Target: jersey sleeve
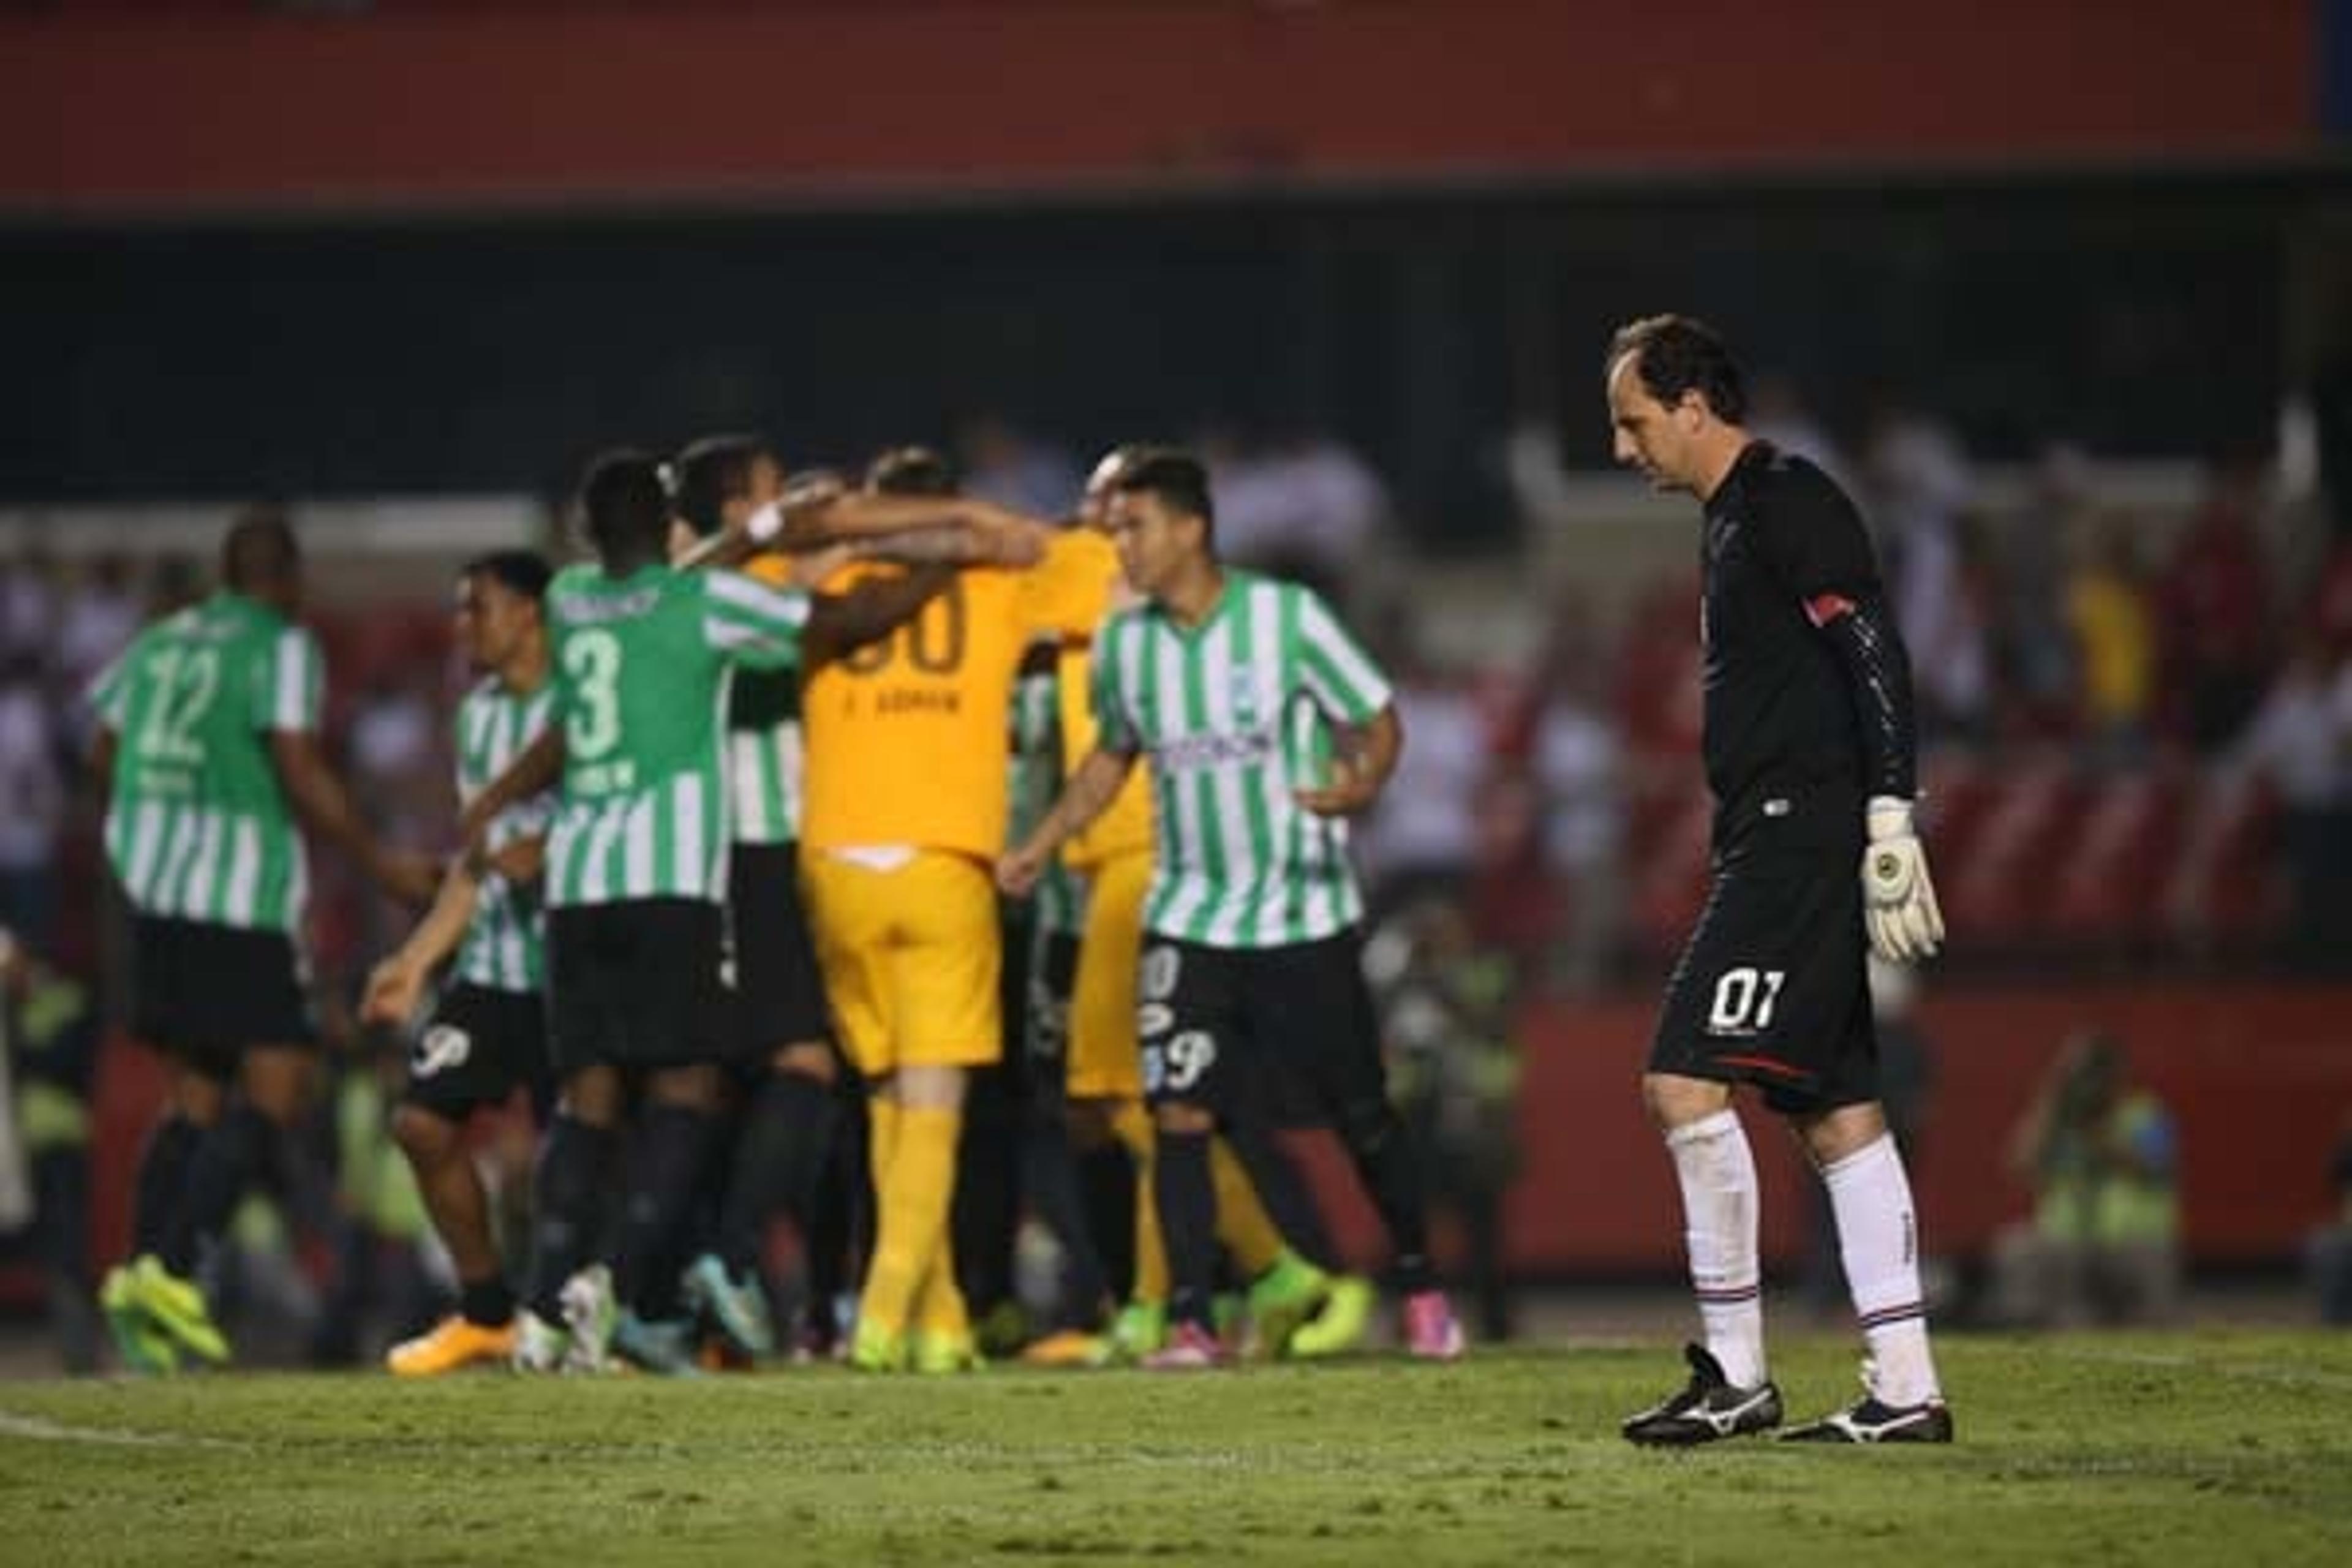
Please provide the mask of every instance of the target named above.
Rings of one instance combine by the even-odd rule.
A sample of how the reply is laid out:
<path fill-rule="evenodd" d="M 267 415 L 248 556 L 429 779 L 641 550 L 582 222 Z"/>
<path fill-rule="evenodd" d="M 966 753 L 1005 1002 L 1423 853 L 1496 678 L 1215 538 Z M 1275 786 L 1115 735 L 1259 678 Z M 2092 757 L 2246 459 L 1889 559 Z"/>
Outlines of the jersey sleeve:
<path fill-rule="evenodd" d="M 705 588 L 703 624 L 707 645 L 735 661 L 754 668 L 773 669 L 790 668 L 799 662 L 801 638 L 811 613 L 811 597 L 804 590 L 773 587 L 740 572 L 715 571 L 701 574 Z"/>
<path fill-rule="evenodd" d="M 1121 696 L 1120 668 L 1123 658 L 1134 657 L 1139 645 L 1126 620 L 1115 618 L 1104 624 L 1094 642 L 1089 672 L 1089 707 L 1097 727 L 1096 748 L 1113 754 L 1131 757 L 1142 749 L 1139 732 Z"/>
<path fill-rule="evenodd" d="M 1100 551 L 1091 545 L 1087 538 L 1073 530 L 1053 536 L 1043 560 L 1022 574 L 1022 614 L 1026 632 L 1066 641 L 1081 640 L 1093 635 L 1108 605 L 1108 585 Z"/>
<path fill-rule="evenodd" d="M 254 712 L 257 716 L 255 729 L 267 731 L 315 734 L 320 730 L 324 691 L 323 655 L 312 633 L 299 626 L 286 626 L 271 640 L 267 655 L 255 665 Z"/>
<path fill-rule="evenodd" d="M 1820 622 L 1836 600 L 1855 601 L 1879 589 L 1879 571 L 1863 521 L 1853 502 L 1828 476 L 1809 463 L 1795 459 L 1770 474 L 1770 487 L 1756 510 L 1753 525 L 1758 531 L 1759 552 L 1769 569 Z"/>
<path fill-rule="evenodd" d="M 1307 692 L 1327 715 L 1341 723 L 1357 724 L 1370 721 L 1391 703 L 1393 693 L 1386 677 L 1339 622 L 1318 595 L 1298 588 L 1299 658 L 1302 679 Z"/>
<path fill-rule="evenodd" d="M 128 721 L 129 696 L 129 671 L 145 639 L 137 639 L 95 675 L 85 688 L 85 699 L 100 727 L 120 734 Z"/>

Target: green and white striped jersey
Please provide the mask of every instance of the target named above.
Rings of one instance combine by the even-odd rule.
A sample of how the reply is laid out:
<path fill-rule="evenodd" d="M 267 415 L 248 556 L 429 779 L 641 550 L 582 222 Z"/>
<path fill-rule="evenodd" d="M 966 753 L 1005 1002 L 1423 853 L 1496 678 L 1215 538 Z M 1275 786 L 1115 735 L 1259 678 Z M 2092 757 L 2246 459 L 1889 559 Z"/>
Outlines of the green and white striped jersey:
<path fill-rule="evenodd" d="M 804 756 L 798 671 L 746 672 L 736 678 L 730 701 L 727 742 L 733 842 L 767 846 L 789 844 L 797 840 L 802 815 Z"/>
<path fill-rule="evenodd" d="M 536 993 L 543 983 L 543 900 L 538 888 L 517 888 L 494 872 L 481 881 L 473 918 L 454 967 L 458 979 L 500 992 Z M 495 675 L 478 683 L 460 702 L 456 720 L 457 791 L 462 806 L 505 770 L 552 721 L 556 688 L 551 679 L 530 692 L 513 692 Z M 485 841 L 491 851 L 547 832 L 557 803 L 551 791 L 507 809 L 489 823 Z"/>
<path fill-rule="evenodd" d="M 1184 628 L 1156 605 L 1133 605 L 1108 620 L 1096 641 L 1092 699 L 1105 750 L 1146 754 L 1152 769 L 1157 824 L 1154 871 L 1144 920 L 1152 932 L 1221 948 L 1264 948 L 1320 940 L 1360 921 L 1363 903 L 1348 855 L 1348 826 L 1297 806 L 1293 790 L 1321 781 L 1331 753 L 1330 724 L 1368 722 L 1391 701 L 1389 682 L 1317 595 L 1298 585 L 1229 570 L 1218 602 L 1201 626 Z"/>
<path fill-rule="evenodd" d="M 733 668 L 779 669 L 795 663 L 811 602 L 804 591 L 772 588 L 735 571 L 680 572 L 656 563 L 616 581 L 591 563 L 565 568 L 551 584 L 546 599 L 554 658 L 557 720 L 564 725 L 566 760 L 562 799 L 550 836 L 546 888 L 551 908 L 675 898 L 723 901 L 730 812 L 725 780 L 724 724 Z"/>
<path fill-rule="evenodd" d="M 1033 645 L 1024 660 L 1013 692 L 1007 843 L 1023 841 L 1055 802 L 1065 773 L 1060 721 L 1057 644 Z M 1057 856 L 1046 868 L 1031 895 L 1033 918 L 1041 931 L 1075 933 L 1083 927 L 1083 885 Z"/>
<path fill-rule="evenodd" d="M 296 932 L 309 885 L 305 852 L 268 748 L 272 731 L 316 733 L 322 704 L 323 661 L 313 636 L 257 601 L 224 591 L 146 629 L 91 685 L 91 702 L 101 722 L 119 737 L 105 826 L 108 857 L 132 905 L 143 913 L 245 929 Z"/>

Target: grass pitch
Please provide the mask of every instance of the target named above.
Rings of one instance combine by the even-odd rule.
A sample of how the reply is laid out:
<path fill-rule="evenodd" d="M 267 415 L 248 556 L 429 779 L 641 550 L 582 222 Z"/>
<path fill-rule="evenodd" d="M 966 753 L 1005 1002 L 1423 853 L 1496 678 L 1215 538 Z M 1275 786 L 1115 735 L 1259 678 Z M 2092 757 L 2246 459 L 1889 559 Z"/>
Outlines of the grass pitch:
<path fill-rule="evenodd" d="M 1381 1359 L 1193 1376 L 999 1371 L 952 1380 L 864 1379 L 829 1369 L 665 1384 L 640 1379 L 524 1381 L 496 1373 L 409 1385 L 379 1376 L 220 1375 L 148 1383 L 0 1384 L 0 1562 L 48 1568 L 83 1563 L 1019 1563 L 1031 1560 L 1350 1563 L 1787 1562 L 1790 1563 L 2352 1563 L 2352 1335 L 2219 1331 L 2031 1340 L 1946 1338 L 1937 1347 L 1961 1437 L 1950 1449 L 1835 1450 L 1744 1440 L 1683 1456 L 1633 1450 L 1615 1435 L 1618 1418 L 1681 1380 L 1674 1346 L 1483 1352 L 1452 1369 Z M 1783 1345 L 1775 1368 L 1797 1419 L 1847 1401 L 1855 1391 L 1852 1346 L 1819 1339 Z"/>

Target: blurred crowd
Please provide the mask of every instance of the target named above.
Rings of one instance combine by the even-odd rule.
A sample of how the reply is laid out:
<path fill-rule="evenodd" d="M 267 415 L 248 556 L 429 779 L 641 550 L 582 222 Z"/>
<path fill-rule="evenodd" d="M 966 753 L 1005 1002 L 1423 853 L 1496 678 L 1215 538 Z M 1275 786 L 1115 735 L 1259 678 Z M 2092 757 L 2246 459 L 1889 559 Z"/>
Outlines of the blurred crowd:
<path fill-rule="evenodd" d="M 2302 479 L 2265 445 L 2213 453 L 2186 519 L 2137 511 L 2085 455 L 2058 445 L 1998 500 L 1950 428 L 1916 412 L 1888 411 L 1850 451 L 1832 439 L 1781 382 L 1759 386 L 1758 432 L 1836 471 L 1864 502 L 1912 653 L 1926 747 L 1927 790 L 1959 963 L 2183 956 L 2329 969 L 2352 961 L 2322 916 L 2352 896 L 2352 531 L 2326 529 Z M 1527 658 L 1439 658 L 1434 647 L 1479 647 L 1477 637 L 1438 637 L 1394 545 L 1403 533 L 1377 468 L 1328 431 L 1203 434 L 1217 481 L 1220 547 L 1234 561 L 1311 580 L 1339 599 L 1396 677 L 1410 742 L 1402 769 L 1360 846 L 1382 909 L 1434 890 L 1461 899 L 1477 932 L 1551 984 L 1600 985 L 1638 977 L 1679 940 L 1702 884 L 1706 814 L 1698 769 L 1695 568 L 1603 594 L 1576 573 L 1537 585 L 1541 631 Z M 79 691 L 143 621 L 199 592 L 202 568 L 178 556 L 142 563 L 117 552 L 67 562 L 36 546 L 0 564 L 0 924 L 72 961 L 95 957 L 87 879 L 60 878 L 95 833 L 97 803 L 76 787 L 84 730 Z M 331 724 L 373 816 L 394 840 L 430 847 L 447 831 L 447 714 L 459 689 L 438 605 L 413 603 L 317 615 L 331 668 Z M 988 416 L 966 422 L 956 443 L 972 492 L 1051 516 L 1070 507 L 1083 455 Z M 331 879 L 320 891 L 320 956 L 355 963 L 376 937 L 372 905 Z M 1539 486 L 1516 487 L 1528 528 L 1547 526 Z"/>

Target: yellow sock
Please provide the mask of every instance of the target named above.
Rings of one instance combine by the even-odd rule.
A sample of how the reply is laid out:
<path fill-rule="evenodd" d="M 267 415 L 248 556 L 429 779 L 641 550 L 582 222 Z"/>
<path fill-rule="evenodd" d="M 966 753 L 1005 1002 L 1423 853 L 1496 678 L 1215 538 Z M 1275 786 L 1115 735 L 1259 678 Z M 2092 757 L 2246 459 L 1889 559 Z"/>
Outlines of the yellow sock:
<path fill-rule="evenodd" d="M 874 1193 L 877 1195 L 887 1189 L 890 1166 L 896 1152 L 899 1121 L 899 1107 L 894 1100 L 877 1095 L 867 1100 L 869 1175 Z"/>
<path fill-rule="evenodd" d="M 874 1254 L 860 1297 L 860 1319 L 895 1334 L 906 1331 L 918 1293 L 945 1234 L 952 1195 L 961 1115 L 958 1110 L 900 1106 L 896 1107 L 894 1134 L 877 1122 L 877 1145 L 887 1137 L 891 1148 L 877 1194 L 877 1212 Z"/>
<path fill-rule="evenodd" d="M 952 1228 L 950 1225 L 940 1227 L 938 1243 L 917 1291 L 914 1310 L 914 1326 L 919 1333 L 933 1339 L 969 1339 L 971 1331 L 967 1305 L 956 1279 Z"/>
<path fill-rule="evenodd" d="M 1245 1278 L 1254 1279 L 1274 1265 L 1285 1249 L 1284 1238 L 1265 1209 L 1243 1164 L 1222 1136 L 1212 1142 L 1211 1171 L 1217 1201 L 1216 1235 Z"/>
<path fill-rule="evenodd" d="M 1165 1305 L 1170 1289 L 1169 1271 L 1157 1206 L 1153 1175 L 1157 1131 L 1148 1110 L 1138 1100 L 1121 1101 L 1112 1113 L 1112 1133 L 1130 1153 L 1135 1173 L 1134 1279 L 1129 1300 L 1150 1305 Z"/>

